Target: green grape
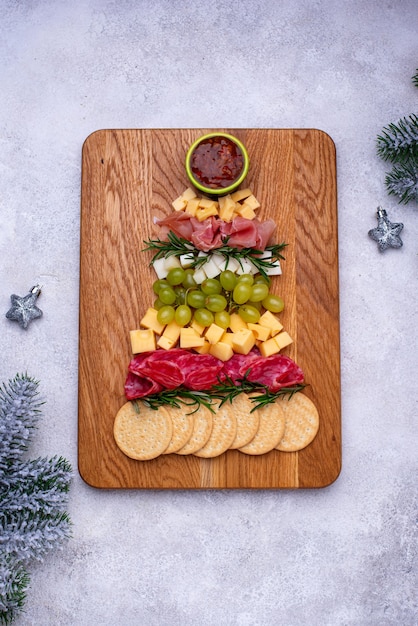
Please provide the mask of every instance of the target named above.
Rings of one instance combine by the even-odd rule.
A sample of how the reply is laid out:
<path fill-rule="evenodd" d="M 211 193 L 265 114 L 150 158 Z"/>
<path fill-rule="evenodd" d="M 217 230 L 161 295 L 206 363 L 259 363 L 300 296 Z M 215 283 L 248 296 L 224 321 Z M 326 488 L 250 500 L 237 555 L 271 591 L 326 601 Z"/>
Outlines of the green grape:
<path fill-rule="evenodd" d="M 152 286 L 155 294 L 158 295 L 161 288 L 170 286 L 169 285 L 168 282 L 164 279 L 159 279 L 155 281 Z"/>
<path fill-rule="evenodd" d="M 233 291 L 232 297 L 235 303 L 239 304 L 243 304 L 248 301 L 251 295 L 252 291 L 252 286 L 244 281 L 245 282 L 238 281 Z"/>
<path fill-rule="evenodd" d="M 262 302 L 260 301 L 257 302 L 253 301 L 248 301 L 248 304 L 251 304 L 252 307 L 257 309 L 257 310 L 261 312 L 262 308 Z"/>
<path fill-rule="evenodd" d="M 246 304 L 238 308 L 238 313 L 242 320 L 247 323 L 257 323 L 260 318 L 260 313 L 256 307 Z"/>
<path fill-rule="evenodd" d="M 169 286 L 160 289 L 158 296 L 161 301 L 165 304 L 172 304 L 175 302 L 176 298 L 176 294 L 174 290 Z"/>
<path fill-rule="evenodd" d="M 260 284 L 258 283 L 265 284 L 270 287 L 271 283 L 271 279 L 267 276 L 263 276 L 262 274 L 257 274 L 254 278 L 254 284 Z"/>
<path fill-rule="evenodd" d="M 226 308 L 227 304 L 227 300 L 223 295 L 219 294 L 214 294 L 206 297 L 205 302 L 206 307 L 209 311 L 214 312 L 218 312 L 222 311 Z"/>
<path fill-rule="evenodd" d="M 176 286 L 181 284 L 183 281 L 185 277 L 185 272 L 182 268 L 178 267 L 169 270 L 169 271 L 166 278 L 167 282 L 172 286 Z"/>
<path fill-rule="evenodd" d="M 182 284 L 185 289 L 189 289 L 194 288 L 198 285 L 197 284 L 194 278 L 194 271 L 196 271 L 192 269 L 189 269 L 185 270 L 185 277 L 182 282 Z"/>
<path fill-rule="evenodd" d="M 175 321 L 179 326 L 184 327 L 190 322 L 192 317 L 192 313 L 190 307 L 186 305 L 181 305 L 176 308 L 175 313 Z"/>
<path fill-rule="evenodd" d="M 165 325 L 170 323 L 174 320 L 175 314 L 175 310 L 173 306 L 169 305 L 163 305 L 158 311 L 157 318 L 160 323 Z"/>
<path fill-rule="evenodd" d="M 233 291 L 233 290 L 237 283 L 237 277 L 235 273 L 230 270 L 225 270 L 221 272 L 219 279 L 221 286 L 225 291 L 229 292 Z"/>
<path fill-rule="evenodd" d="M 254 279 L 253 275 L 244 273 L 238 277 L 238 282 L 242 282 L 251 285 L 254 283 Z"/>
<path fill-rule="evenodd" d="M 154 308 L 158 311 L 164 306 L 165 306 L 163 302 L 158 298 L 154 301 Z"/>
<path fill-rule="evenodd" d="M 279 296 L 273 294 L 269 294 L 266 298 L 263 299 L 262 304 L 266 310 L 271 311 L 269 312 L 277 313 L 281 312 L 284 308 L 284 303 L 283 299 Z"/>
<path fill-rule="evenodd" d="M 204 294 L 209 295 L 216 294 L 220 294 L 222 290 L 222 288 L 221 284 L 218 280 L 210 278 L 206 278 L 202 283 L 200 287 Z"/>
<path fill-rule="evenodd" d="M 202 308 L 205 306 L 205 300 L 206 296 L 205 295 L 202 291 L 198 290 L 191 290 L 187 295 L 187 304 L 197 309 Z"/>
<path fill-rule="evenodd" d="M 207 327 L 211 325 L 214 321 L 214 316 L 212 312 L 205 308 L 200 308 L 195 311 L 193 319 L 197 322 L 196 323 L 202 326 Z"/>
<path fill-rule="evenodd" d="M 215 313 L 214 319 L 215 323 L 216 324 L 220 327 L 226 329 L 229 327 L 230 321 L 230 315 L 227 311 L 223 310 Z"/>
<path fill-rule="evenodd" d="M 176 302 L 179 304 L 186 304 L 186 290 L 182 285 L 174 287 L 174 290 L 176 294 Z"/>
<path fill-rule="evenodd" d="M 268 296 L 269 290 L 269 289 L 267 285 L 262 283 L 257 283 L 252 286 L 252 290 L 251 295 L 249 299 L 252 302 L 259 302 L 263 300 Z"/>

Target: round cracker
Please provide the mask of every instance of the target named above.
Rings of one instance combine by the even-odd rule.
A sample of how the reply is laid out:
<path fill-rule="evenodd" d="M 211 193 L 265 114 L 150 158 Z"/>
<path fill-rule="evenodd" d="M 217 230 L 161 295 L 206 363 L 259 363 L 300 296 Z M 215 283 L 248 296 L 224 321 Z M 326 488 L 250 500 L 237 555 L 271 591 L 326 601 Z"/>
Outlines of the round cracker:
<path fill-rule="evenodd" d="M 319 427 L 319 416 L 317 408 L 310 398 L 299 392 L 287 399 L 282 397 L 281 402 L 285 417 L 285 429 L 284 434 L 276 448 L 281 451 L 291 452 L 301 450 L 311 443 L 318 431 Z"/>
<path fill-rule="evenodd" d="M 186 455 L 191 454 L 203 447 L 211 435 L 213 420 L 213 414 L 208 408 L 203 405 L 200 405 L 199 409 L 190 416 L 193 418 L 193 430 L 189 439 L 185 445 L 175 452 L 180 455 Z"/>
<path fill-rule="evenodd" d="M 205 445 L 194 453 L 196 456 L 204 458 L 212 458 L 220 455 L 229 449 L 235 437 L 237 428 L 237 422 L 233 412 L 231 412 L 226 404 L 225 404 L 215 410 L 217 411 L 213 414 L 213 425 L 211 434 Z"/>
<path fill-rule="evenodd" d="M 187 412 L 187 407 L 171 407 L 168 409 L 173 428 L 170 442 L 163 454 L 168 454 L 176 452 L 188 442 L 192 434 L 194 425 L 194 419 L 193 415 Z"/>
<path fill-rule="evenodd" d="M 164 407 L 154 410 L 141 403 L 128 402 L 119 409 L 114 422 L 114 436 L 116 443 L 125 455 L 136 460 L 149 460 L 157 457 L 165 450 L 170 442 L 172 433 L 172 424 L 170 416 L 168 412 Z"/>
<path fill-rule="evenodd" d="M 257 409 L 259 416 L 259 427 L 253 439 L 247 444 L 239 449 L 242 452 L 249 455 L 260 455 L 269 452 L 275 448 L 283 436 L 285 425 L 285 417 L 280 403 L 274 402 L 263 406 Z"/>
<path fill-rule="evenodd" d="M 225 406 L 232 412 L 236 419 L 237 423 L 237 431 L 234 439 L 230 447 L 232 449 L 240 448 L 248 443 L 254 438 L 259 426 L 259 415 L 258 410 L 254 410 L 254 405 L 248 395 L 244 393 L 241 393 L 234 398 L 232 403 L 228 402 Z"/>

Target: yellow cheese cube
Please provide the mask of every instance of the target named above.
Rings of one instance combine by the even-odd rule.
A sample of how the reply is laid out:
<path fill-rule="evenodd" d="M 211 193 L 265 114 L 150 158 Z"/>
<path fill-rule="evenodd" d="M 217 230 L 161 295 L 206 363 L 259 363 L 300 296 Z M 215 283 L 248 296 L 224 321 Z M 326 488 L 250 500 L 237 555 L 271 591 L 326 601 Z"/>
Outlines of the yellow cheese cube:
<path fill-rule="evenodd" d="M 163 348 L 161 349 L 169 350 L 176 346 L 177 342 L 177 340 L 173 340 L 168 337 L 161 335 L 157 342 L 158 347 Z"/>
<path fill-rule="evenodd" d="M 200 199 L 196 197 L 197 198 L 193 198 L 187 202 L 185 209 L 185 212 L 190 214 L 190 215 L 194 217 L 195 216 L 199 206 L 199 203 Z"/>
<path fill-rule="evenodd" d="M 261 324 L 255 323 L 248 323 L 247 325 L 250 330 L 255 334 L 257 340 L 265 341 L 269 338 L 270 334 L 270 329 L 266 326 L 262 326 Z"/>
<path fill-rule="evenodd" d="M 229 327 L 232 331 L 234 333 L 241 329 L 248 329 L 247 325 L 237 313 L 232 313 L 230 316 L 230 322 Z"/>
<path fill-rule="evenodd" d="M 281 350 L 280 349 L 277 343 L 274 338 L 272 338 L 260 343 L 258 347 L 259 347 L 260 353 L 265 357 L 270 356 L 279 352 Z"/>
<path fill-rule="evenodd" d="M 191 327 L 200 335 L 202 335 L 206 327 L 199 324 L 194 320 L 192 320 L 190 324 L 190 328 Z"/>
<path fill-rule="evenodd" d="M 187 188 L 183 193 L 181 197 L 187 202 L 188 202 L 192 199 L 196 198 L 196 195 L 195 191 L 191 188 Z"/>
<path fill-rule="evenodd" d="M 229 332 L 224 332 L 224 334 L 222 336 L 220 341 L 229 345 L 232 347 L 233 338 L 234 334 Z"/>
<path fill-rule="evenodd" d="M 251 195 L 246 198 L 243 204 L 243 206 L 245 205 L 255 210 L 260 207 L 260 203 L 252 193 Z"/>
<path fill-rule="evenodd" d="M 216 216 L 219 214 L 218 213 L 215 202 L 212 207 L 205 208 L 200 205 L 197 209 L 195 216 L 199 221 L 200 222 L 204 221 L 206 219 L 211 216 Z"/>
<path fill-rule="evenodd" d="M 274 338 L 280 350 L 289 345 L 294 342 L 293 341 L 289 334 L 285 331 L 283 331 L 276 335 Z"/>
<path fill-rule="evenodd" d="M 202 347 L 205 343 L 205 339 L 198 334 L 193 328 L 189 327 L 184 327 L 186 328 L 181 328 L 180 333 L 180 347 L 186 349 L 198 347 Z"/>
<path fill-rule="evenodd" d="M 142 326 L 149 329 L 152 329 L 156 334 L 161 335 L 165 326 L 165 325 L 160 323 L 157 318 L 158 312 L 156 309 L 150 307 L 146 312 L 143 318 L 141 319 L 140 324 Z"/>
<path fill-rule="evenodd" d="M 207 330 L 205 335 L 206 339 L 209 343 L 214 344 L 218 343 L 221 339 L 222 335 L 224 334 L 225 330 L 214 323 L 212 323 Z"/>
<path fill-rule="evenodd" d="M 247 328 L 248 329 L 241 329 L 234 333 L 234 336 L 232 342 L 233 351 L 242 354 L 248 354 L 249 352 L 255 344 L 255 336 L 253 332 Z"/>
<path fill-rule="evenodd" d="M 219 216 L 223 221 L 228 222 L 232 220 L 236 208 L 236 204 L 229 193 L 226 195 L 219 198 Z"/>
<path fill-rule="evenodd" d="M 164 331 L 162 336 L 163 336 L 175 342 L 179 339 L 181 327 L 174 321 L 173 321 L 165 327 Z"/>
<path fill-rule="evenodd" d="M 223 361 L 229 360 L 233 355 L 233 350 L 231 346 L 227 344 L 222 342 L 218 342 L 218 343 L 210 345 L 209 353 L 213 356 Z"/>
<path fill-rule="evenodd" d="M 211 345 L 209 342 L 205 341 L 203 345 L 200 347 L 195 347 L 192 349 L 200 354 L 207 354 L 209 351 L 211 347 Z"/>
<path fill-rule="evenodd" d="M 180 211 L 184 210 L 186 206 L 186 201 L 182 198 L 184 197 L 180 196 L 172 202 L 172 205 L 175 211 Z"/>
<path fill-rule="evenodd" d="M 209 209 L 218 208 L 218 203 L 214 200 L 209 198 L 203 197 L 199 199 L 199 206 L 200 208 Z"/>
<path fill-rule="evenodd" d="M 155 335 L 152 329 L 148 329 L 144 330 L 136 330 L 130 331 L 130 336 L 132 352 L 133 354 L 144 353 L 142 352 L 152 351 L 156 349 Z"/>
<path fill-rule="evenodd" d="M 270 311 L 266 311 L 260 318 L 258 323 L 263 326 L 265 326 L 270 329 L 271 336 L 278 334 L 282 330 L 283 326 L 275 315 L 273 315 Z"/>
<path fill-rule="evenodd" d="M 231 196 L 234 202 L 239 202 L 252 195 L 252 193 L 251 189 L 247 188 L 243 189 L 241 189 L 231 194 Z"/>
<path fill-rule="evenodd" d="M 245 204 L 239 205 L 239 207 L 236 211 L 237 214 L 242 217 L 250 220 L 255 219 L 256 215 L 255 211 L 249 206 L 244 203 Z"/>

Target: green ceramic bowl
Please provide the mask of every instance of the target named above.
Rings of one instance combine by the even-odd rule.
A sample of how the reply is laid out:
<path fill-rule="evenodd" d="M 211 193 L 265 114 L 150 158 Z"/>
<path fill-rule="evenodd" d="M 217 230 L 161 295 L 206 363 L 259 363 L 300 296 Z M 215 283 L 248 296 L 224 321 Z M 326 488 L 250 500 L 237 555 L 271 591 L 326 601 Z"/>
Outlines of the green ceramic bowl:
<path fill-rule="evenodd" d="M 193 186 L 205 194 L 219 196 L 231 193 L 239 187 L 247 175 L 249 167 L 249 158 L 246 148 L 238 138 L 226 133 L 214 132 L 199 137 L 190 147 L 186 156 L 185 166 L 188 177 Z"/>

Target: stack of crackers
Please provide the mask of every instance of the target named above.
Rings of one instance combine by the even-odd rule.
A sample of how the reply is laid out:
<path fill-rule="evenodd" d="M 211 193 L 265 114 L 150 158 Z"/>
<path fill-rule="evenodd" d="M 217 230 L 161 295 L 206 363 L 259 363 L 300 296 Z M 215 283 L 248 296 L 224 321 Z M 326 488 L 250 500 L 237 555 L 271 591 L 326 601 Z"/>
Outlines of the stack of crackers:
<path fill-rule="evenodd" d="M 244 393 L 239 394 L 232 402 L 225 402 L 213 412 L 202 404 L 198 410 L 192 413 L 185 407 L 176 408 L 163 406 L 156 410 L 150 408 L 141 402 L 126 402 L 118 412 L 114 424 L 114 435 L 116 443 L 123 453 L 133 459 L 143 461 L 150 460 L 165 454 L 193 455 L 203 458 L 214 458 L 233 448 L 249 455 L 260 455 L 275 450 L 286 452 L 298 451 L 310 444 L 318 432 L 319 424 L 319 417 L 317 409 L 311 399 L 299 391 L 292 396 L 279 398 L 273 403 L 255 409 L 250 396 Z"/>

